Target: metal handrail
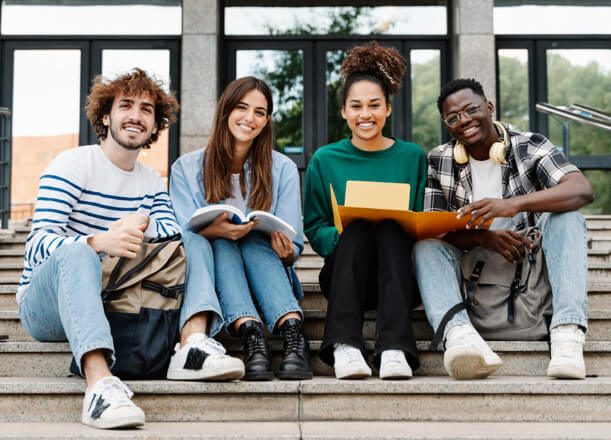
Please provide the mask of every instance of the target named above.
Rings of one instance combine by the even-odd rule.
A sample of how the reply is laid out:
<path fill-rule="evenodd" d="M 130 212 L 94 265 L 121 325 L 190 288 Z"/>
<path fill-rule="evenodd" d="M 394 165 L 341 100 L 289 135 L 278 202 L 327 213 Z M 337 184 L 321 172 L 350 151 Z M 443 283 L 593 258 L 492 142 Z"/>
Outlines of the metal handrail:
<path fill-rule="evenodd" d="M 608 120 L 611 122 L 611 114 L 606 112 L 605 111 L 593 108 L 580 104 L 575 103 L 570 106 L 570 107 L 574 108 L 582 112 L 582 113 L 585 112 L 587 114 L 585 116 L 591 115 Z"/>
<path fill-rule="evenodd" d="M 0 107 L 0 115 L 8 115 L 6 116 L 10 115 L 10 111 L 9 109 L 4 107 Z"/>
<path fill-rule="evenodd" d="M 605 113 L 595 109 L 589 109 L 584 112 L 584 106 L 575 105 L 569 106 L 554 106 L 547 103 L 536 103 L 536 109 L 541 112 L 556 115 L 566 119 L 588 125 L 608 131 L 611 131 L 611 119 L 608 118 Z M 601 116 L 596 115 L 593 113 L 600 113 Z"/>

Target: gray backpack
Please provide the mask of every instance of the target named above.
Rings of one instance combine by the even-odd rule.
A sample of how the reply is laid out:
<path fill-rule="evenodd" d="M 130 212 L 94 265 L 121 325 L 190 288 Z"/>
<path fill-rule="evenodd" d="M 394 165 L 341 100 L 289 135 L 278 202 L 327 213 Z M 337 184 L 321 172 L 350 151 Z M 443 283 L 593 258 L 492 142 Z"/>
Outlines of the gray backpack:
<path fill-rule="evenodd" d="M 461 268 L 463 279 L 463 301 L 449 310 L 444 317 L 431 343 L 436 348 L 442 337 L 447 323 L 458 311 L 466 309 L 473 325 L 483 338 L 490 340 L 542 340 L 547 338 L 549 321 L 552 314 L 552 294 L 542 247 L 542 233 L 538 228 L 532 227 L 516 232 L 529 238 L 533 244 L 533 249 L 527 249 L 524 257 L 516 263 L 511 263 L 499 254 L 480 247 L 475 247 L 464 255 L 461 261 Z"/>

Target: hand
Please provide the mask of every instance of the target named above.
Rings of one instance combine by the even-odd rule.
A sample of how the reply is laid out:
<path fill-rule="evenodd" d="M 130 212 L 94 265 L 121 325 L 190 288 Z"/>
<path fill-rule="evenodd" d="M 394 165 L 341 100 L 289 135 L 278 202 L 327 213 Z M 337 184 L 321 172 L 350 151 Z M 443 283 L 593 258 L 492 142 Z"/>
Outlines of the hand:
<path fill-rule="evenodd" d="M 516 263 L 520 258 L 524 256 L 526 248 L 532 248 L 533 246 L 532 242 L 527 238 L 513 231 L 500 229 L 496 230 L 489 230 L 484 232 L 480 244 L 489 250 L 496 252 L 512 263 Z"/>
<path fill-rule="evenodd" d="M 496 217 L 513 217 L 519 210 L 512 199 L 486 198 L 468 205 L 458 210 L 458 219 L 471 213 L 471 217 L 466 225 L 466 229 L 472 229 L 487 228 L 486 222 Z"/>
<path fill-rule="evenodd" d="M 137 213 L 131 213 L 126 215 L 118 220 L 110 224 L 109 230 L 113 230 L 121 225 L 125 225 L 134 227 L 138 227 L 143 224 L 145 224 L 145 230 L 149 223 L 149 218 L 146 214 L 135 212 Z"/>
<path fill-rule="evenodd" d="M 213 240 L 217 238 L 224 238 L 232 240 L 237 240 L 243 237 L 251 231 L 252 229 L 258 222 L 257 220 L 246 223 L 247 224 L 235 225 L 227 220 L 228 214 L 225 212 L 215 218 L 213 222 L 205 228 L 197 232 L 209 240 Z"/>
<path fill-rule="evenodd" d="M 272 249 L 277 253 L 284 265 L 290 265 L 293 263 L 295 255 L 292 243 L 286 236 L 285 234 L 279 231 L 273 231 L 270 236 Z"/>
<path fill-rule="evenodd" d="M 126 221 L 122 223 L 114 222 L 108 230 L 88 238 L 87 242 L 97 253 L 105 253 L 111 256 L 120 257 L 125 257 L 131 259 L 135 258 L 137 253 L 141 247 L 144 237 L 144 231 L 147 227 L 147 223 L 140 223 L 139 226 L 135 226 Z"/>

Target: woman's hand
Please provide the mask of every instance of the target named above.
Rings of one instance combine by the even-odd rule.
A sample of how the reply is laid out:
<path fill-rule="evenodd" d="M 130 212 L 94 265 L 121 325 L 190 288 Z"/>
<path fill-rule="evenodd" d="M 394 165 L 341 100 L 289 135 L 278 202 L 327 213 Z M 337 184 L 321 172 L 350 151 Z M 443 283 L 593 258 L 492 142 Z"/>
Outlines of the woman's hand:
<path fill-rule="evenodd" d="M 273 249 L 278 255 L 284 265 L 290 265 L 293 263 L 295 256 L 293 247 L 292 243 L 286 236 L 286 235 L 279 231 L 273 231 L 270 236 L 271 241 L 271 245 Z"/>
<path fill-rule="evenodd" d="M 232 223 L 227 220 L 228 214 L 225 212 L 216 217 L 212 223 L 197 233 L 209 240 L 213 240 L 219 238 L 226 238 L 234 241 L 243 237 L 251 231 L 252 229 L 258 222 L 257 220 L 249 222 L 245 224 L 237 225 Z"/>

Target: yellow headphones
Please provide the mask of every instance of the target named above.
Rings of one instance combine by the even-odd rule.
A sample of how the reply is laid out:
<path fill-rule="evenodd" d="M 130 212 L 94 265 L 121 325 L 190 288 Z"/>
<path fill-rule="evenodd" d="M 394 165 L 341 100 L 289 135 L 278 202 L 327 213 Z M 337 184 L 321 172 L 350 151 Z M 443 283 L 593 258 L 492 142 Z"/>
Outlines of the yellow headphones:
<path fill-rule="evenodd" d="M 489 153 L 489 158 L 500 164 L 505 163 L 505 159 L 508 135 L 503 125 L 496 121 L 493 121 L 494 125 L 500 129 L 502 133 L 502 137 L 500 141 L 494 142 L 490 148 Z M 469 160 L 469 156 L 465 147 L 461 142 L 457 140 L 454 147 L 453 152 L 456 163 L 461 164 L 466 164 Z"/>

